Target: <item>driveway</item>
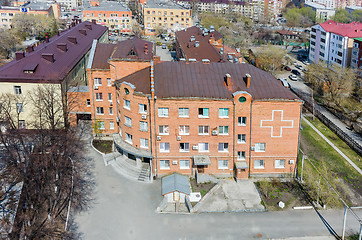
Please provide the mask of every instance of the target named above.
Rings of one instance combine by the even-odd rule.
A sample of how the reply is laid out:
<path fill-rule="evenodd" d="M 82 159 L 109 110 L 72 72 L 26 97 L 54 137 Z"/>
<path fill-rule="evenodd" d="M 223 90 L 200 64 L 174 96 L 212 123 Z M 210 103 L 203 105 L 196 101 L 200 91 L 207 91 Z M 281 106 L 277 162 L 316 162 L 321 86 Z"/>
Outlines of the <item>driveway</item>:
<path fill-rule="evenodd" d="M 314 210 L 246 213 L 206 213 L 186 215 L 168 214 L 157 214 L 155 210 L 161 199 L 160 181 L 156 181 L 151 184 L 133 182 L 119 175 L 109 166 L 105 167 L 101 155 L 89 148 L 88 152 L 95 162 L 94 171 L 96 178 L 96 189 L 94 193 L 95 202 L 88 211 L 76 216 L 75 219 L 79 226 L 79 231 L 83 232 L 83 238 L 87 240 L 152 239 L 198 239 L 271 239 L 312 236 L 331 236 L 327 226 L 341 234 L 343 211 L 321 211 L 321 217 Z M 347 221 L 347 231 L 359 232 L 359 226 L 349 213 Z M 357 213 L 362 217 L 362 210 Z"/>

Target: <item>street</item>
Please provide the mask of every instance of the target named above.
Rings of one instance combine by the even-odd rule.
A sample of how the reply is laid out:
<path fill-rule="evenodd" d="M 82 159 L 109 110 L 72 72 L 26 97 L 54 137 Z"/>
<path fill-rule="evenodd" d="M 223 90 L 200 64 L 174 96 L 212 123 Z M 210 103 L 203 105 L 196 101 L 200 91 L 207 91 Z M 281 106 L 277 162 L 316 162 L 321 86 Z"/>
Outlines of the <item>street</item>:
<path fill-rule="evenodd" d="M 88 240 L 136 239 L 260 239 L 300 237 L 311 236 L 330 236 L 329 224 L 337 233 L 341 234 L 343 215 L 343 210 L 334 211 L 330 210 L 320 211 L 321 217 L 313 210 L 301 210 L 254 213 L 224 213 L 183 215 L 169 214 L 158 214 L 154 212 L 161 200 L 160 181 L 158 180 L 151 184 L 135 182 L 126 179 L 119 175 L 109 166 L 104 166 L 102 156 L 88 146 L 88 154 L 96 161 L 94 170 L 97 186 L 94 194 L 95 202 L 88 211 L 76 216 L 76 221 L 79 225 L 79 231 L 84 233 L 83 237 Z M 347 221 L 347 233 L 356 233 L 360 230 L 357 222 L 349 213 Z M 361 218 L 362 211 L 357 211 Z"/>

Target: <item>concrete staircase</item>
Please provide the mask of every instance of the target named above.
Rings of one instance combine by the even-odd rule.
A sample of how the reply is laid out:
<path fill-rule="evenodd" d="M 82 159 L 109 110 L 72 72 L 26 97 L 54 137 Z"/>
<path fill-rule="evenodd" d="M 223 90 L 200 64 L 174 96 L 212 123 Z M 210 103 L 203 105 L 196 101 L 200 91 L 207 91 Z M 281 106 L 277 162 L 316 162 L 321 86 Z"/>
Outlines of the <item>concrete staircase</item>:
<path fill-rule="evenodd" d="M 139 167 L 136 165 L 136 161 L 130 159 L 125 156 L 115 152 L 103 156 L 104 157 L 104 161 L 111 165 L 112 167 L 115 171 L 128 179 L 135 181 L 144 182 L 151 182 L 149 178 L 150 170 L 149 164 L 146 163 L 142 163 L 142 166 Z"/>

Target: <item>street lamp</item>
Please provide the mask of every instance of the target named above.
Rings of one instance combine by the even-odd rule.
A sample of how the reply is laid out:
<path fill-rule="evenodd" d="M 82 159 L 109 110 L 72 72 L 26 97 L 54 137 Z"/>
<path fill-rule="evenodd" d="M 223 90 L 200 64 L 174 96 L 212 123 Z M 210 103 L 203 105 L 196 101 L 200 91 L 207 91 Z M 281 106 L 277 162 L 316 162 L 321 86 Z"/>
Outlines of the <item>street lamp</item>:
<path fill-rule="evenodd" d="M 74 163 L 71 157 L 68 156 L 69 159 L 72 165 L 72 169 L 71 184 L 71 188 L 70 197 L 68 205 L 67 215 L 65 225 L 65 230 L 66 232 L 67 228 L 69 218 L 71 203 L 72 196 L 73 192 L 74 182 L 74 176 L 73 178 L 74 172 Z"/>

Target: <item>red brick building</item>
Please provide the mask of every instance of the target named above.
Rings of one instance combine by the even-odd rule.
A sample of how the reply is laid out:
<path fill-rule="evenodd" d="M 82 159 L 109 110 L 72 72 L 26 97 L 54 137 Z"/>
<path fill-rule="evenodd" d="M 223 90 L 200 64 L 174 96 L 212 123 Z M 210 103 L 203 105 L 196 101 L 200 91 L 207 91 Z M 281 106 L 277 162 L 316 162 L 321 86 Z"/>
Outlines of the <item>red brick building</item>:
<path fill-rule="evenodd" d="M 117 106 L 119 117 L 119 134 L 113 134 L 117 150 L 132 159 L 138 159 L 151 163 L 154 176 L 175 172 L 192 175 L 195 171 L 220 175 L 236 175 L 238 179 L 258 175 L 278 175 L 295 171 L 298 152 L 299 133 L 302 101 L 289 90 L 281 86 L 273 76 L 249 64 L 213 63 L 164 62 L 147 67 L 121 79 L 116 81 Z"/>

